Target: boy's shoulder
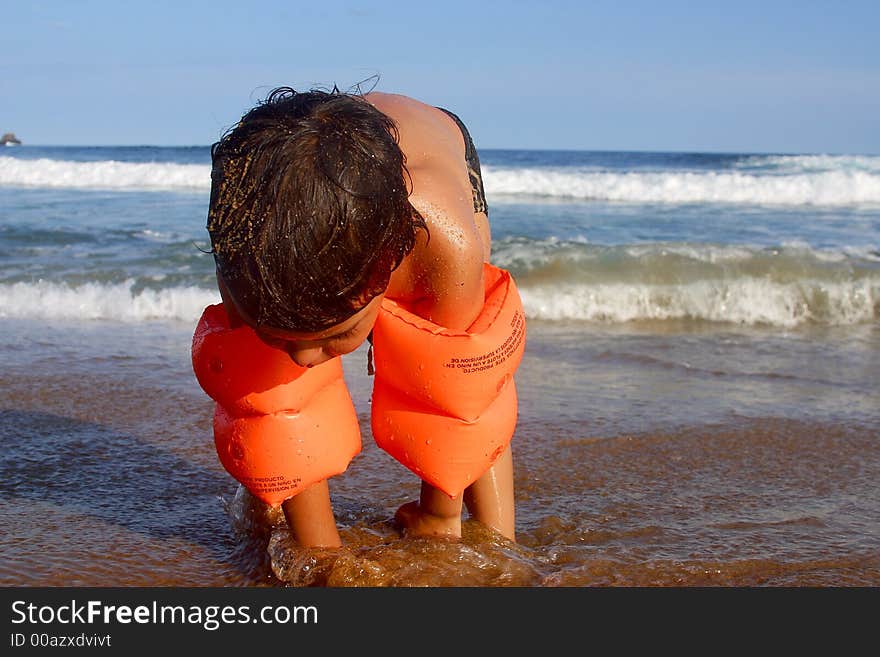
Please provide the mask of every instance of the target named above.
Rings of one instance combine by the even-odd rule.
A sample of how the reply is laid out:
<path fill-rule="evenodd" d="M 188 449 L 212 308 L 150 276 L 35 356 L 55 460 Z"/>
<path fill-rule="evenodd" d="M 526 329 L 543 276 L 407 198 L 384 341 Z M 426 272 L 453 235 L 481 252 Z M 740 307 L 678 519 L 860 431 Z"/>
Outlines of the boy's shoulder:
<path fill-rule="evenodd" d="M 463 157 L 464 144 L 459 129 L 448 115 L 438 108 L 407 96 L 396 94 L 373 92 L 364 96 L 376 108 L 395 122 L 399 135 L 399 144 L 407 159 L 407 166 L 410 171 L 422 167 L 443 167 L 451 165 Z"/>

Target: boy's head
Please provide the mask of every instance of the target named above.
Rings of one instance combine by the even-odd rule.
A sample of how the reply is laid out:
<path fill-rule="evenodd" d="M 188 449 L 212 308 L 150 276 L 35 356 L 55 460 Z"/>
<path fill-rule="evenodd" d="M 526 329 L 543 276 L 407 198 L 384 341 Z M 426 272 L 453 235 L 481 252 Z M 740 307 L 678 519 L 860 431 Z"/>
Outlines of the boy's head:
<path fill-rule="evenodd" d="M 218 273 L 236 305 L 255 325 L 294 331 L 319 331 L 344 321 L 386 289 L 392 272 L 414 246 L 418 228 L 427 228 L 422 218 L 409 203 L 404 156 L 399 147 L 395 123 L 358 95 L 318 91 L 302 93 L 280 87 L 249 112 L 212 147 L 212 189 L 207 223 Z"/>

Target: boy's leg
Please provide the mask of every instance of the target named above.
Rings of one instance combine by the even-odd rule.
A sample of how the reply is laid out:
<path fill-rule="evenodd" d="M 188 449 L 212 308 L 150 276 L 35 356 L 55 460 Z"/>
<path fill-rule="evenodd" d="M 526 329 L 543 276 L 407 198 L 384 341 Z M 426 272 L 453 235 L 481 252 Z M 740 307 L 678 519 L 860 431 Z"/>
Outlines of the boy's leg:
<path fill-rule="evenodd" d="M 303 547 L 340 547 L 342 543 L 337 528 L 332 508 L 327 480 L 323 480 L 307 488 L 291 498 L 282 503 L 282 507 L 289 527 L 296 541 Z"/>
<path fill-rule="evenodd" d="M 464 501 L 470 513 L 475 519 L 497 531 L 512 541 L 515 541 L 515 507 L 512 456 L 510 445 L 498 458 L 490 469 L 468 488 L 464 494 Z"/>
<path fill-rule="evenodd" d="M 439 536 L 460 537 L 462 500 L 466 503 L 469 511 L 475 519 L 497 531 L 510 540 L 515 542 L 515 508 L 512 455 L 509 445 L 488 471 L 464 491 L 463 497 L 450 498 L 445 493 L 422 481 L 420 501 L 406 504 L 398 509 L 395 518 L 406 530 L 408 536 Z"/>
<path fill-rule="evenodd" d="M 451 498 L 444 492 L 423 481 L 419 501 L 406 504 L 400 507 L 396 513 L 395 520 L 405 528 L 406 536 L 443 536 L 455 538 L 461 538 L 461 525 L 462 495 Z"/>

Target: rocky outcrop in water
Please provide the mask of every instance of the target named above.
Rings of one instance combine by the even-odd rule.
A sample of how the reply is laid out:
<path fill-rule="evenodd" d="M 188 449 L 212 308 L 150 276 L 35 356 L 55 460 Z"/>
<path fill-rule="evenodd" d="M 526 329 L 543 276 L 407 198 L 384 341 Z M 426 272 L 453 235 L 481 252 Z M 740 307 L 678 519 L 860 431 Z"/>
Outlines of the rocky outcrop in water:
<path fill-rule="evenodd" d="M 0 138 L 0 145 L 19 145 L 22 143 L 15 135 L 15 134 L 10 132 L 3 134 Z"/>

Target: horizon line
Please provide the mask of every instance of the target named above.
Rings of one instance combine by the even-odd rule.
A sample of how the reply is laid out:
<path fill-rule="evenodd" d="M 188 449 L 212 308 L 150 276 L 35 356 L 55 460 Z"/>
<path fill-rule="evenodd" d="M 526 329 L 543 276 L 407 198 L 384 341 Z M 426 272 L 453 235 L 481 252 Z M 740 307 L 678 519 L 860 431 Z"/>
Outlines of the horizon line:
<path fill-rule="evenodd" d="M 592 153 L 687 154 L 699 155 L 703 154 L 716 155 L 760 155 L 811 156 L 827 155 L 838 156 L 858 156 L 873 157 L 880 156 L 880 152 L 861 152 L 828 150 L 824 151 L 751 150 L 719 149 L 668 149 L 646 148 L 548 148 L 526 147 L 478 147 L 478 152 L 503 151 L 552 152 Z M 27 143 L 23 142 L 18 144 L 8 144 L 0 149 L 1 153 L 7 148 L 107 148 L 210 148 L 212 144 L 165 144 L 131 143 L 88 144 L 80 143 L 53 144 Z"/>

